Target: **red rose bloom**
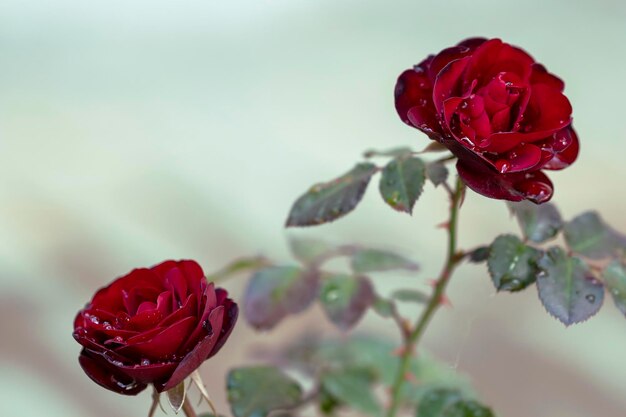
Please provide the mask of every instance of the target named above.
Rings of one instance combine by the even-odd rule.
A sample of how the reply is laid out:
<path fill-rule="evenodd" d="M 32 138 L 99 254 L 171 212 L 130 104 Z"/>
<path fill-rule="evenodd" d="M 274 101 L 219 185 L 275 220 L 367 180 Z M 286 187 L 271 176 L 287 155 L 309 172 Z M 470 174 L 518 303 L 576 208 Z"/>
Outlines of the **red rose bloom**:
<path fill-rule="evenodd" d="M 467 39 L 456 46 L 445 49 L 435 56 L 430 56 L 413 68 L 400 74 L 395 91 L 395 107 L 404 122 L 424 132 L 431 138 L 443 144 L 458 158 L 457 167 L 460 176 L 471 189 L 488 197 L 516 201 L 527 199 L 539 204 L 548 201 L 553 193 L 552 183 L 542 171 L 563 169 L 573 163 L 579 152 L 578 138 L 572 127 L 571 105 L 563 93 L 564 83 L 522 50 L 496 39 L 475 39 Z"/>
<path fill-rule="evenodd" d="M 86 374 L 99 385 L 121 394 L 134 395 L 146 388 L 147 384 L 153 384 L 158 392 L 166 391 L 176 386 L 200 366 L 202 362 L 217 353 L 228 337 L 237 319 L 238 307 L 227 295 L 226 291 L 220 288 L 215 289 L 213 283 L 208 283 L 201 268 L 195 261 L 167 261 L 151 268 L 136 269 L 99 290 L 75 319 L 73 336 L 83 347 L 78 360 Z"/>

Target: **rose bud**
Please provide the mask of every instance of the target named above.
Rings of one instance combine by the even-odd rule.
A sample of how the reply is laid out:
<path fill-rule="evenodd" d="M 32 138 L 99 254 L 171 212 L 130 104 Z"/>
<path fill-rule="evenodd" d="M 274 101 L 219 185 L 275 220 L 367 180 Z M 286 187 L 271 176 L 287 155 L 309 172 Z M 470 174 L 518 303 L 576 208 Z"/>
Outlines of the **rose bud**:
<path fill-rule="evenodd" d="M 73 336 L 83 347 L 79 357 L 79 363 L 87 375 L 98 384 L 119 394 L 134 395 L 146 388 L 148 384 L 153 384 L 157 392 L 167 391 L 180 383 L 201 365 L 204 361 L 217 353 L 229 336 L 237 319 L 238 305 L 230 299 L 226 291 L 207 281 L 200 266 L 193 260 L 167 261 L 153 267 L 136 269 L 99 290 L 75 319 Z"/>
<path fill-rule="evenodd" d="M 524 51 L 497 39 L 488 40 L 476 38 L 466 40 L 429 57 L 400 75 L 395 90 L 395 107 L 403 122 L 426 133 L 430 138 L 443 144 L 458 158 L 457 169 L 464 182 L 476 192 L 491 198 L 518 201 L 526 199 L 539 204 L 548 201 L 553 193 L 552 183 L 542 170 L 557 170 L 565 168 L 575 161 L 579 150 L 578 138 L 572 127 L 571 105 L 563 93 L 564 83 Z"/>

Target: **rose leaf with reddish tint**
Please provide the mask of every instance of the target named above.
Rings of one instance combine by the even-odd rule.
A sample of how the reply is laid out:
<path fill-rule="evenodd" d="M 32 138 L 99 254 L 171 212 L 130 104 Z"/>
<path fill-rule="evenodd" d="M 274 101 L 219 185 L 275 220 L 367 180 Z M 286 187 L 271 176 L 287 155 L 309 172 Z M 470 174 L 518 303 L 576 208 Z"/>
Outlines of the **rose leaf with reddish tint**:
<path fill-rule="evenodd" d="M 300 312 L 307 308 L 315 298 L 319 279 L 318 273 L 306 271 L 298 267 L 286 266 L 274 266 L 257 271 L 250 280 L 246 289 L 244 297 L 244 315 L 249 323 L 257 329 L 267 330 L 272 328 L 288 315 Z"/>
<path fill-rule="evenodd" d="M 346 331 L 355 325 L 362 317 L 368 308 L 374 303 L 375 299 L 373 287 L 368 278 L 360 276 L 355 276 L 337 273 L 338 274 L 327 275 L 322 278 L 322 282 L 319 293 L 319 299 L 326 314 L 330 321 L 342 330 Z"/>
<path fill-rule="evenodd" d="M 291 209 L 286 223 L 287 227 L 298 226 L 308 226 L 317 225 L 333 221 L 351 212 L 361 200 L 373 174 L 377 172 L 376 165 L 369 163 L 360 163 L 347 173 L 331 181 L 314 185 L 307 192 L 297 199 Z"/>

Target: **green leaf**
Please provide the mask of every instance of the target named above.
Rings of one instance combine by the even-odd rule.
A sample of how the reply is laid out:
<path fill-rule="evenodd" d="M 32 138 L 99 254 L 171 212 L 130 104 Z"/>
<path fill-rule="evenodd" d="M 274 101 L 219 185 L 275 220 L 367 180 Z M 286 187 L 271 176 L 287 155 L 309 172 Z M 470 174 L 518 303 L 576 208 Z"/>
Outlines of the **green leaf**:
<path fill-rule="evenodd" d="M 550 203 L 545 203 L 539 205 L 526 201 L 520 202 L 507 202 L 511 212 L 515 215 L 525 237 L 533 242 L 540 243 L 544 242 L 556 236 L 563 225 L 563 221 L 559 212 L 555 205 Z"/>
<path fill-rule="evenodd" d="M 443 162 L 436 161 L 429 163 L 426 167 L 426 172 L 427 176 L 434 185 L 436 187 L 443 183 L 447 180 L 449 173 L 448 169 Z"/>
<path fill-rule="evenodd" d="M 347 173 L 338 178 L 331 181 L 315 185 L 308 191 L 297 199 L 292 207 L 286 223 L 286 227 L 317 225 L 333 221 L 351 212 L 361 200 L 373 174 L 379 169 L 372 163 L 360 163 Z"/>
<path fill-rule="evenodd" d="M 325 415 L 329 416 L 333 415 L 336 409 L 341 406 L 341 402 L 331 394 L 326 391 L 325 389 L 321 388 L 319 393 L 318 400 L 320 410 L 324 416 Z"/>
<path fill-rule="evenodd" d="M 606 267 L 603 273 L 604 282 L 615 303 L 616 307 L 626 316 L 626 268 L 620 261 L 615 260 Z"/>
<path fill-rule="evenodd" d="M 311 374 L 316 374 L 319 369 L 334 369 L 359 368 L 368 369 L 379 383 L 385 386 L 391 386 L 396 378 L 400 361 L 398 355 L 393 352 L 397 350 L 397 343 L 393 340 L 360 335 L 356 335 L 348 339 L 321 339 L 314 337 L 305 338 L 295 345 L 290 347 L 286 356 L 290 358 L 296 366 L 310 370 Z M 416 385 L 412 384 L 405 384 L 402 394 L 402 403 L 413 404 L 419 401 L 425 391 L 425 387 L 440 386 L 453 386 L 460 389 L 464 392 L 470 393 L 470 384 L 468 379 L 445 363 L 436 360 L 426 352 L 420 351 L 419 356 L 411 359 L 410 371 L 421 384 Z"/>
<path fill-rule="evenodd" d="M 328 317 L 336 326 L 345 331 L 352 327 L 359 321 L 366 311 L 375 302 L 375 297 L 372 285 L 368 279 L 363 277 L 357 277 L 346 274 L 334 274 L 324 277 L 322 283 L 319 296 L 323 309 Z"/>
<path fill-rule="evenodd" d="M 464 399 L 458 390 L 441 388 L 437 388 L 429 391 L 423 397 L 418 407 L 416 417 L 494 417 L 493 411 L 473 400 Z"/>
<path fill-rule="evenodd" d="M 407 258 L 389 251 L 373 249 L 362 249 L 356 251 L 353 255 L 351 261 L 351 266 L 354 272 L 359 274 L 373 272 L 403 269 L 404 270 L 415 271 L 419 269 L 419 265 Z"/>
<path fill-rule="evenodd" d="M 394 304 L 392 301 L 382 298 L 377 298 L 372 305 L 372 309 L 379 315 L 384 318 L 388 318 L 392 316 L 395 308 Z"/>
<path fill-rule="evenodd" d="M 458 390 L 442 388 L 434 388 L 425 393 L 417 408 L 417 417 L 440 417 L 446 409 L 453 404 L 461 400 L 462 396 Z"/>
<path fill-rule="evenodd" d="M 515 236 L 511 235 L 502 235 L 495 239 L 491 246 L 487 263 L 489 272 L 495 286 L 498 291 L 503 290 L 512 292 L 521 290 L 535 282 L 537 270 L 536 263 L 541 254 L 537 249 L 527 246 Z"/>
<path fill-rule="evenodd" d="M 289 239 L 289 247 L 294 257 L 304 264 L 308 265 L 317 260 L 321 256 L 327 253 L 334 248 L 323 241 L 313 239 L 297 238 L 293 237 Z"/>
<path fill-rule="evenodd" d="M 446 147 L 446 146 L 439 142 L 433 140 L 433 141 L 426 146 L 420 153 L 438 152 L 442 152 L 450 150 Z"/>
<path fill-rule="evenodd" d="M 276 368 L 268 366 L 255 366 L 232 369 L 227 376 L 227 386 L 228 398 L 234 417 L 264 417 L 274 410 L 288 409 L 297 406 L 302 398 L 302 390 L 299 384 Z"/>
<path fill-rule="evenodd" d="M 591 211 L 582 214 L 565 224 L 564 229 L 564 236 L 568 246 L 572 251 L 593 259 L 600 259 L 614 255 L 618 251 L 626 249 L 626 237 L 613 229 L 604 222 L 597 212 Z"/>
<path fill-rule="evenodd" d="M 342 403 L 347 405 L 356 410 L 372 415 L 377 415 L 381 413 L 381 408 L 373 395 L 372 388 L 373 377 L 369 370 L 360 368 L 350 368 L 325 373 L 322 377 L 321 382 L 324 390 Z"/>
<path fill-rule="evenodd" d="M 539 259 L 538 264 L 541 271 L 538 275 L 537 285 L 540 299 L 548 312 L 567 326 L 576 323 L 584 321 L 595 314 L 602 305 L 604 295 L 603 284 L 596 279 L 582 260 L 575 257 L 570 257 L 561 247 L 553 247 Z"/>
<path fill-rule="evenodd" d="M 186 392 L 185 381 L 183 380 L 177 385 L 173 388 L 167 391 L 166 392 L 166 396 L 169 404 L 172 409 L 175 413 L 179 412 L 185 400 Z"/>
<path fill-rule="evenodd" d="M 444 410 L 441 417 L 494 417 L 493 412 L 488 408 L 473 400 L 462 400 L 453 404 Z"/>
<path fill-rule="evenodd" d="M 300 268 L 289 266 L 274 266 L 257 271 L 251 278 L 244 295 L 243 312 L 248 322 L 255 328 L 266 330 L 272 328 L 285 317 L 290 314 L 295 314 L 307 308 L 315 298 L 319 279 L 318 273 L 304 271 Z"/>
<path fill-rule="evenodd" d="M 469 261 L 473 263 L 480 263 L 485 261 L 488 259 L 490 251 L 490 246 L 482 246 L 473 250 L 468 254 L 469 258 Z"/>
<path fill-rule="evenodd" d="M 424 303 L 428 302 L 430 300 L 430 296 L 421 291 L 412 289 L 400 289 L 393 292 L 392 297 L 393 298 L 399 301 L 405 302 Z"/>
<path fill-rule="evenodd" d="M 266 258 L 259 256 L 260 257 L 244 258 L 237 259 L 232 262 L 220 270 L 207 276 L 207 280 L 210 282 L 217 282 L 231 276 L 232 275 L 246 271 L 254 270 L 269 266 L 270 262 Z"/>
<path fill-rule="evenodd" d="M 387 204 L 396 210 L 411 213 L 415 203 L 422 192 L 425 181 L 425 166 L 422 160 L 418 158 L 406 156 L 402 156 L 392 160 L 387 164 L 383 170 L 379 185 L 380 193 Z"/>
<path fill-rule="evenodd" d="M 387 156 L 396 157 L 405 155 L 409 155 L 412 153 L 412 149 L 407 147 L 399 147 L 385 150 L 374 150 L 372 149 L 365 151 L 363 156 L 366 158 L 370 158 L 376 156 Z"/>

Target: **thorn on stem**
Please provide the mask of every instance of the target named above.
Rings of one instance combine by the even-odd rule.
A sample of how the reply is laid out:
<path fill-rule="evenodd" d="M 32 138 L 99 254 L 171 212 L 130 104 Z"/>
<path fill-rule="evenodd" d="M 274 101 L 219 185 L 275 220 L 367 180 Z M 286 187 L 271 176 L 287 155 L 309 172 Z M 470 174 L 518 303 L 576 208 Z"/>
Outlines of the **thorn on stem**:
<path fill-rule="evenodd" d="M 436 225 L 436 228 L 445 229 L 449 229 L 450 227 L 450 222 L 446 221 L 447 222 L 443 222 Z"/>
<path fill-rule="evenodd" d="M 416 377 L 413 373 L 407 371 L 404 375 L 404 379 L 409 382 L 413 384 L 417 384 L 418 382 L 417 378 Z"/>
<path fill-rule="evenodd" d="M 440 305 L 452 308 L 453 306 L 449 298 L 444 294 L 442 294 L 439 301 Z"/>

